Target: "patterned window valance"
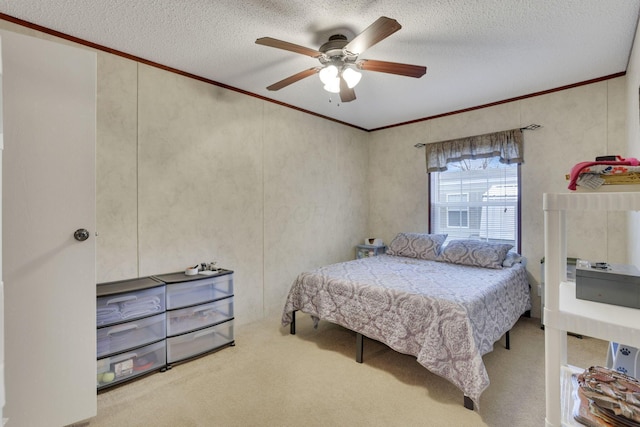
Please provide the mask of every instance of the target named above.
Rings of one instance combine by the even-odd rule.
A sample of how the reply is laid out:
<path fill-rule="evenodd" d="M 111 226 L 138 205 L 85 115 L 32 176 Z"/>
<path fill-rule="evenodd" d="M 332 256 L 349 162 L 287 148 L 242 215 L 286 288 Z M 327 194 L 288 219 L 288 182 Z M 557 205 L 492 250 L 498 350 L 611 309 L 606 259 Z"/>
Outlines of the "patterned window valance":
<path fill-rule="evenodd" d="M 427 173 L 432 172 L 439 172 L 447 170 L 447 165 L 453 162 L 457 162 L 464 159 L 472 159 L 493 157 L 500 156 L 500 162 L 505 163 L 520 163 L 524 162 L 523 155 L 523 138 L 521 129 L 513 129 L 504 131 L 481 135 L 433 143 L 425 144 L 426 152 Z"/>

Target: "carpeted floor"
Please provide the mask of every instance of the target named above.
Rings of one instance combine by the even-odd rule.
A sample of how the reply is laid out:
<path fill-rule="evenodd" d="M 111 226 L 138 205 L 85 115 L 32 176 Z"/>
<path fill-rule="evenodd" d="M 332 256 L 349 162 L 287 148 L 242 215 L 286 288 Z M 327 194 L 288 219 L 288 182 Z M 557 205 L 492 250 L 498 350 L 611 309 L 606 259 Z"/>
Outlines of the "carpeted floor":
<path fill-rule="evenodd" d="M 169 427 L 214 426 L 478 426 L 540 427 L 544 424 L 545 411 L 544 376 L 544 334 L 538 319 L 522 318 L 511 332 L 511 350 L 504 349 L 504 337 L 484 359 L 492 383 L 481 397 L 479 410 L 471 411 L 463 408 L 463 393 L 447 381 L 427 371 L 412 356 L 402 355 L 377 342 L 365 339 L 364 364 L 355 363 L 355 333 L 323 321 L 316 331 L 308 315 L 297 314 L 297 335 L 290 336 L 287 328 L 281 328 L 278 316 L 235 328 L 236 345 L 174 367 L 167 372 L 154 374 L 101 393 L 98 397 L 98 416 L 83 424 L 92 427 L 127 427 L 140 426 Z M 568 340 L 568 362 L 576 366 L 585 367 L 605 364 L 607 342 L 586 337 L 581 339 L 570 336 Z"/>

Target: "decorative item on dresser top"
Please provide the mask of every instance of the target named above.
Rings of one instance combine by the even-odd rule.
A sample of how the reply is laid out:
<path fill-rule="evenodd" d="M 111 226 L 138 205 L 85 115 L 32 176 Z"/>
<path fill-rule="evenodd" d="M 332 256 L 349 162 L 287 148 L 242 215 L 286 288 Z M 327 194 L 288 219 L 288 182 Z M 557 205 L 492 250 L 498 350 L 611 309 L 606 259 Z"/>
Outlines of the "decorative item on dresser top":
<path fill-rule="evenodd" d="M 567 235 L 567 212 L 572 211 L 580 212 L 589 211 L 603 212 L 614 211 L 640 211 L 640 192 L 584 193 L 544 194 L 543 204 L 545 227 L 545 304 L 544 308 L 545 336 L 546 414 L 546 426 L 577 425 L 574 418 L 581 419 L 585 412 L 580 412 L 580 402 L 576 397 L 577 377 L 585 370 L 567 365 L 566 342 L 568 331 L 608 341 L 623 343 L 630 346 L 640 347 L 640 309 L 620 306 L 576 298 L 576 283 L 567 280 L 566 265 Z"/>
<path fill-rule="evenodd" d="M 153 276 L 166 284 L 167 352 L 167 364 L 170 369 L 171 364 L 187 360 L 204 354 L 228 345 L 234 347 L 233 310 L 233 270 L 217 269 L 213 271 L 207 270 L 207 274 L 187 275 L 183 272 Z"/>
<path fill-rule="evenodd" d="M 121 281 L 98 284 L 96 289 L 97 301 L 97 386 L 98 390 L 118 384 L 157 370 L 164 370 L 166 366 L 165 338 L 166 334 L 165 317 L 165 284 L 153 278 L 146 277 Z"/>

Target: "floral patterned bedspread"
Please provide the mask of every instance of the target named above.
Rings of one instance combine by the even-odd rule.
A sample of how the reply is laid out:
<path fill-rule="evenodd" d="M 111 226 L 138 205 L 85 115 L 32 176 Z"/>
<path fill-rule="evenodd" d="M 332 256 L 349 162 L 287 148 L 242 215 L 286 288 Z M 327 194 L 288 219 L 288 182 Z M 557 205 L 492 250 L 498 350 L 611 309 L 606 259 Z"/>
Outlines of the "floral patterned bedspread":
<path fill-rule="evenodd" d="M 489 379 L 481 356 L 493 350 L 493 344 L 512 327 L 523 313 L 531 308 L 530 293 L 524 266 L 519 263 L 510 268 L 491 269 L 387 255 L 381 255 L 327 266 L 298 275 L 290 290 L 282 314 L 282 326 L 292 322 L 292 312 L 299 310 L 316 318 L 332 322 L 381 342 L 399 352 L 415 356 L 422 366 L 452 382 L 478 405 L 480 395 L 489 386 Z"/>

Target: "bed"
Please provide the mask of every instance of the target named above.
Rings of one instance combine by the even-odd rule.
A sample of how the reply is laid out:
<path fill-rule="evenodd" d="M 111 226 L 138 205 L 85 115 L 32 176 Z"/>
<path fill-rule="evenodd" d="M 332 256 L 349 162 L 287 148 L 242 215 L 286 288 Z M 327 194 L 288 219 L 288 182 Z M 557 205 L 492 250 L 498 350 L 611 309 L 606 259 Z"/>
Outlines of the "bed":
<path fill-rule="evenodd" d="M 447 235 L 432 235 L 401 233 L 390 244 L 387 254 L 325 266 L 299 275 L 291 286 L 282 314 L 282 326 L 291 326 L 291 333 L 295 333 L 295 312 L 299 311 L 311 315 L 316 325 L 319 320 L 329 321 L 356 332 L 358 345 L 362 345 L 362 335 L 381 342 L 398 352 L 415 356 L 423 367 L 455 384 L 464 394 L 466 407 L 472 409 L 490 382 L 481 356 L 493 350 L 493 344 L 509 331 L 521 316 L 531 309 L 530 291 L 525 268 L 518 255 L 508 252 L 509 245 L 496 245 L 475 241 L 453 241 L 440 253 L 440 247 Z M 360 348 L 358 362 L 362 358 Z"/>

